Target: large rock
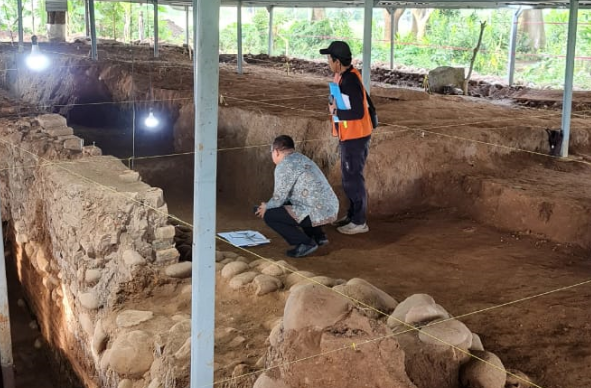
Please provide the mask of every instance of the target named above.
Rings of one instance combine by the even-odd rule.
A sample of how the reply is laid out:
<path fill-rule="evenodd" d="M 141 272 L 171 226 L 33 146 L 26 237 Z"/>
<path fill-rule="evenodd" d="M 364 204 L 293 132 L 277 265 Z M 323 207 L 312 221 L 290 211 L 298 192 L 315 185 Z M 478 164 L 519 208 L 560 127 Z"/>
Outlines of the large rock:
<path fill-rule="evenodd" d="M 287 301 L 285 308 L 283 330 L 280 325 L 274 328 L 269 339 L 271 346 L 265 357 L 265 367 L 280 365 L 283 367 L 274 369 L 259 377 L 254 386 L 258 388 L 294 387 L 353 388 L 365 387 L 380 388 L 416 388 L 405 373 L 404 354 L 384 323 L 367 318 L 347 299 L 322 286 L 311 284 L 299 286 L 293 290 Z"/>
<path fill-rule="evenodd" d="M 255 277 L 253 282 L 254 282 L 256 288 L 254 293 L 259 296 L 267 294 L 276 291 L 282 287 L 283 285 L 282 281 L 278 277 L 262 274 Z"/>
<path fill-rule="evenodd" d="M 230 288 L 235 290 L 239 289 L 244 286 L 251 283 L 259 274 L 256 272 L 250 271 L 248 272 L 244 272 L 239 274 L 235 276 L 230 280 L 229 285 Z"/>
<path fill-rule="evenodd" d="M 192 262 L 188 261 L 173 264 L 166 267 L 165 272 L 166 275 L 175 278 L 186 278 L 191 277 L 192 271 Z"/>
<path fill-rule="evenodd" d="M 145 372 L 149 370 L 153 360 L 153 341 L 151 336 L 147 333 L 143 331 L 134 331 L 123 334 L 116 339 L 110 349 L 109 364 L 114 371 L 123 376 L 130 377 L 141 377 Z"/>
<path fill-rule="evenodd" d="M 287 300 L 284 310 L 284 328 L 286 331 L 293 330 L 300 330 L 307 327 L 312 327 L 316 329 L 321 330 L 334 324 L 343 318 L 353 307 L 351 302 L 347 299 L 322 286 L 312 284 L 299 287 L 293 291 Z"/>
<path fill-rule="evenodd" d="M 109 337 L 102 327 L 102 320 L 99 319 L 96 324 L 92 340 L 92 348 L 94 352 L 98 355 L 102 353 L 106 348 Z"/>
<path fill-rule="evenodd" d="M 234 261 L 227 264 L 226 264 L 222 270 L 221 275 L 223 278 L 230 279 L 239 274 L 247 271 L 250 269 L 249 265 L 243 262 L 239 261 Z"/>
<path fill-rule="evenodd" d="M 281 276 L 287 273 L 292 273 L 297 271 L 297 269 L 286 262 L 281 260 L 274 263 L 266 266 L 260 271 L 264 274 L 275 276 Z"/>
<path fill-rule="evenodd" d="M 473 355 L 481 359 L 473 358 L 462 367 L 460 374 L 460 380 L 464 387 L 469 388 L 504 388 L 506 381 L 506 372 L 500 359 L 492 353 L 484 351 L 472 351 Z"/>
<path fill-rule="evenodd" d="M 404 325 L 407 313 L 414 307 L 424 305 L 435 306 L 436 304 L 433 298 L 426 294 L 413 294 L 398 304 L 393 312 L 390 316 L 387 321 L 388 326 L 392 328 L 396 328 Z"/>
<path fill-rule="evenodd" d="M 449 314 L 439 305 L 420 305 L 411 307 L 405 316 L 405 322 L 411 324 L 427 323 L 439 319 L 445 319 L 450 318 Z"/>
<path fill-rule="evenodd" d="M 83 139 L 74 136 L 65 140 L 64 141 L 63 145 L 65 149 L 75 151 L 80 151 L 80 153 L 83 149 Z"/>
<path fill-rule="evenodd" d="M 449 87 L 462 89 L 465 76 L 465 68 L 457 68 L 445 66 L 441 66 L 428 72 L 429 87 L 429 92 L 438 93 L 443 94 L 445 87 Z"/>
<path fill-rule="evenodd" d="M 99 301 L 97 295 L 93 292 L 86 292 L 88 293 L 83 293 L 79 294 L 79 299 L 81 306 L 87 309 L 91 310 L 98 309 L 99 305 Z"/>
<path fill-rule="evenodd" d="M 454 319 L 448 319 L 450 320 L 438 321 L 434 321 L 429 325 L 422 328 L 419 333 L 419 338 L 422 342 L 434 345 L 443 346 L 454 346 L 466 350 L 472 346 L 472 332 L 461 322 Z"/>
<path fill-rule="evenodd" d="M 346 284 L 333 287 L 334 290 L 345 295 L 353 300 L 354 302 L 359 304 L 359 307 L 368 317 L 376 319 L 383 316 L 387 316 L 391 311 L 395 309 L 398 304 L 396 300 L 383 291 L 379 289 L 363 279 L 356 278 L 349 280 Z"/>
<path fill-rule="evenodd" d="M 449 346 L 443 346 L 425 343 L 420 340 L 416 329 L 396 336 L 395 336 L 404 352 L 405 356 L 405 371 L 417 387 L 422 388 L 466 388 L 459 385 L 460 366 L 470 358 L 467 354 Z"/>

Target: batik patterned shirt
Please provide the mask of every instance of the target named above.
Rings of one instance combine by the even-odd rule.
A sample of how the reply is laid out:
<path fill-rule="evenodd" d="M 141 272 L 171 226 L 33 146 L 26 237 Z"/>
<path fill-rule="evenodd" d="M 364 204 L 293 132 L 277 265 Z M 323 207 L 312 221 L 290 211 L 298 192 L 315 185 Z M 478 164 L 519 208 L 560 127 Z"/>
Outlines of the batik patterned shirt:
<path fill-rule="evenodd" d="M 302 222 L 308 215 L 313 226 L 324 225 L 337 219 L 339 203 L 337 198 L 326 178 L 320 169 L 311 159 L 300 153 L 295 152 L 288 155 L 276 166 L 274 175 L 275 183 L 273 196 L 267 203 L 267 209 L 277 208 L 287 204 L 286 209 L 298 223 Z"/>

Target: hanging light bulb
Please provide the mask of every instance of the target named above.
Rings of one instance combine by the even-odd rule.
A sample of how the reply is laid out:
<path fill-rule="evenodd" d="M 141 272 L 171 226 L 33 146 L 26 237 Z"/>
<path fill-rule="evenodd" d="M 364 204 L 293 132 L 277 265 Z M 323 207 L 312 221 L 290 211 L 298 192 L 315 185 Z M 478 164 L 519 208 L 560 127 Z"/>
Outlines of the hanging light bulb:
<path fill-rule="evenodd" d="M 158 126 L 159 125 L 159 121 L 154 115 L 152 110 L 151 108 L 148 117 L 146 118 L 144 124 L 145 122 L 146 127 L 150 128 L 154 128 Z"/>
<path fill-rule="evenodd" d="M 34 35 L 31 37 L 32 43 L 31 53 L 27 56 L 26 60 L 26 64 L 28 68 L 34 71 L 42 71 L 46 69 L 49 65 L 49 61 L 48 57 L 41 53 L 37 41 L 37 37 Z"/>

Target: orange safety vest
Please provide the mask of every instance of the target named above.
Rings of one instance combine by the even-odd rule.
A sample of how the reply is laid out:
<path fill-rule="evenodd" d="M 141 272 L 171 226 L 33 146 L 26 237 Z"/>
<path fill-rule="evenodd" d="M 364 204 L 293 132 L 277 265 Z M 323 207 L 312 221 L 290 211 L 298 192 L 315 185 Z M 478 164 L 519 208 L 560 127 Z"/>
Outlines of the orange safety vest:
<path fill-rule="evenodd" d="M 337 123 L 333 121 L 332 126 L 333 126 L 332 131 L 333 136 L 338 137 L 340 141 L 351 140 L 366 137 L 371 135 L 373 127 L 369 113 L 365 89 L 363 86 L 361 75 L 355 68 L 351 68 L 351 73 L 355 74 L 359 80 L 362 89 L 363 97 L 364 115 L 361 119 L 355 120 L 348 120 Z M 338 82 L 340 86 L 342 78 L 340 76 Z"/>

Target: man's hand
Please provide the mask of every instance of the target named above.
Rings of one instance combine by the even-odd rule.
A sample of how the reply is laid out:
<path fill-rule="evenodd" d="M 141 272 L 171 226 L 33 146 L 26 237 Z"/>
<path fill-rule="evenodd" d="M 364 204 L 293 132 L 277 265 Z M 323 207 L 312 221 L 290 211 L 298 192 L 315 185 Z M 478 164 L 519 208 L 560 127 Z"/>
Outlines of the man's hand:
<path fill-rule="evenodd" d="M 262 201 L 258 209 L 255 213 L 256 216 L 260 218 L 263 218 L 266 211 L 266 203 Z"/>
<path fill-rule="evenodd" d="M 333 102 L 328 104 L 329 113 L 332 115 L 336 115 L 337 107 L 336 108 L 336 104 L 333 100 Z"/>

